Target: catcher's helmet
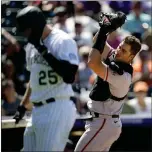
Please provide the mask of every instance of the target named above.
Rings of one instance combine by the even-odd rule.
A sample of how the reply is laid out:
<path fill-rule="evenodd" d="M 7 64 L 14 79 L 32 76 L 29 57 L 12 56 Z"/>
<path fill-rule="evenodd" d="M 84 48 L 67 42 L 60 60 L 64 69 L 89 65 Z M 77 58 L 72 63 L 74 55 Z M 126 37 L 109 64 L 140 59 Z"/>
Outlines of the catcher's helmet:
<path fill-rule="evenodd" d="M 27 6 L 17 13 L 16 19 L 17 25 L 17 31 L 21 32 L 25 32 L 25 30 L 29 28 L 31 29 L 31 33 L 29 37 L 28 38 L 29 42 L 33 43 L 34 44 L 39 42 L 40 38 L 42 35 L 43 30 L 46 24 L 46 20 L 42 12 L 38 7 L 32 6 Z"/>

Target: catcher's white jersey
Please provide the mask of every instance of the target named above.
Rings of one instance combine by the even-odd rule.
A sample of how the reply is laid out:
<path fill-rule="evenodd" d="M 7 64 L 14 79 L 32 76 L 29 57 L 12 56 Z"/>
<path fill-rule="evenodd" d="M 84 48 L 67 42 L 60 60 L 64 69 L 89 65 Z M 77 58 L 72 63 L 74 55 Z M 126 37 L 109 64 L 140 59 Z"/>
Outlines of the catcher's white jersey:
<path fill-rule="evenodd" d="M 32 90 L 32 94 L 31 95 L 30 100 L 36 102 L 47 99 L 51 97 L 64 99 L 65 98 L 74 95 L 72 90 L 71 85 L 64 83 L 62 77 L 59 76 L 48 64 L 45 60 L 38 52 L 36 48 L 31 44 L 29 42 L 25 48 L 26 52 L 26 56 L 27 68 L 31 73 L 30 78 L 30 86 Z M 61 31 L 62 30 L 53 29 L 53 30 L 49 36 L 44 40 L 44 45 L 48 48 L 48 52 L 49 52 L 58 59 L 66 60 L 73 64 L 78 65 L 78 61 L 79 62 L 77 53 L 78 53 L 75 41 L 69 38 L 69 35 Z M 66 72 L 68 72 L 68 69 L 65 69 Z"/>

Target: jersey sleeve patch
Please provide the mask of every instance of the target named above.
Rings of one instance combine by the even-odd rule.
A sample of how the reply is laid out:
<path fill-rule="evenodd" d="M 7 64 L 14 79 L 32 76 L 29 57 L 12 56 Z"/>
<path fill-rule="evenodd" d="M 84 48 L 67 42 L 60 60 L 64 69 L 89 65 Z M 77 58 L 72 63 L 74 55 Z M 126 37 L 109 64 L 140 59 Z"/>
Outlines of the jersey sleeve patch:
<path fill-rule="evenodd" d="M 73 53 L 69 53 L 69 59 L 73 60 L 77 60 L 77 56 Z"/>

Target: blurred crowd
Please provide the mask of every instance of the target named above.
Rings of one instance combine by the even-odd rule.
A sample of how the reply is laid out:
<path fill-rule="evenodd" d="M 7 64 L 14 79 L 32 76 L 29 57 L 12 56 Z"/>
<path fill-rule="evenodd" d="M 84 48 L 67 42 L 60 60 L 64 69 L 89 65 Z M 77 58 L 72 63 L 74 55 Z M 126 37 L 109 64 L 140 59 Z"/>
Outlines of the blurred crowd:
<path fill-rule="evenodd" d="M 73 85 L 73 89 L 75 93 L 75 103 L 79 113 L 84 115 L 87 111 L 86 103 L 89 99 L 89 92 L 95 80 L 96 76 L 87 66 L 87 60 L 92 43 L 93 37 L 99 28 L 98 23 L 98 18 L 101 11 L 106 12 L 110 12 L 121 11 L 125 12 L 127 16 L 127 20 L 123 27 L 110 34 L 107 41 L 115 50 L 124 37 L 131 34 L 139 38 L 142 43 L 142 48 L 139 54 L 134 60 L 132 64 L 134 68 L 133 83 L 127 97 L 123 112 L 125 114 L 134 114 L 136 113 L 151 114 L 152 80 L 152 35 L 151 12 L 152 6 L 151 1 L 138 2 L 128 1 L 79 1 L 44 1 L 37 0 L 33 1 L 2 1 L 1 22 L 2 29 L 1 36 L 1 78 L 2 98 L 1 103 L 2 111 L 2 115 L 7 116 L 13 116 L 22 99 L 26 88 L 26 85 L 29 79 L 29 73 L 26 69 L 25 53 L 24 48 L 26 43 L 26 39 L 16 32 L 16 27 L 15 18 L 17 11 L 29 5 L 36 5 L 43 11 L 48 23 L 54 25 L 54 27 L 62 30 L 69 34 L 77 43 L 80 60 L 79 69 L 76 76 L 75 82 Z"/>

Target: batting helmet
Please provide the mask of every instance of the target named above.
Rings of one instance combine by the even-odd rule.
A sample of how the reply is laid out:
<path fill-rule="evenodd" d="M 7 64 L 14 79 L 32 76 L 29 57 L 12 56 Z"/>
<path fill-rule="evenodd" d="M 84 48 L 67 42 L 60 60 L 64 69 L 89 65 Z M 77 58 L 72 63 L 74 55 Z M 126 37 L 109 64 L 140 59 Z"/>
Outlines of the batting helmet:
<path fill-rule="evenodd" d="M 28 41 L 32 43 L 32 44 L 36 44 L 40 42 L 40 39 L 42 35 L 43 30 L 46 24 L 46 20 L 42 12 L 38 7 L 32 6 L 27 6 L 17 13 L 16 19 L 17 25 L 17 31 L 21 32 L 25 32 L 26 29 L 30 28 L 31 30 L 31 32 L 28 38 Z"/>

